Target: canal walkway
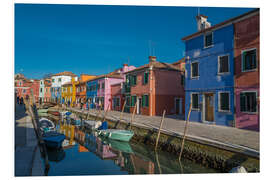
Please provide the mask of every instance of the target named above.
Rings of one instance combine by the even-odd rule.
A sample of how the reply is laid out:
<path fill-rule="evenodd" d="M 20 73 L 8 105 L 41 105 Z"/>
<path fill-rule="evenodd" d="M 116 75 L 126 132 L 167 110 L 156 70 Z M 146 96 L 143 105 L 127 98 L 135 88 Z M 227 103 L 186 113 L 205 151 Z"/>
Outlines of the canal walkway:
<path fill-rule="evenodd" d="M 189 122 L 187 134 L 186 138 L 203 144 L 210 145 L 223 148 L 229 150 L 233 150 L 237 149 L 238 151 L 255 157 L 259 157 L 259 132 L 251 131 L 229 127 L 192 122 Z M 182 136 L 184 132 L 184 128 L 186 123 L 183 118 L 175 116 L 165 116 L 161 132 L 166 133 L 171 135 Z M 143 115 L 136 115 L 133 121 L 133 125 L 137 126 L 141 126 L 149 128 L 158 129 L 160 124 L 161 118 L 160 116 L 156 116 L 152 117 Z M 106 118 L 115 121 L 119 120 L 120 114 L 122 112 L 114 111 L 108 111 Z M 85 114 L 89 113 L 91 115 L 97 115 L 98 111 L 93 109 L 89 110 L 81 110 L 77 108 L 67 108 L 70 110 L 83 113 Z M 128 113 L 123 113 L 122 120 L 127 122 L 130 122 L 132 114 Z M 101 114 L 100 118 L 104 116 L 104 110 Z"/>
<path fill-rule="evenodd" d="M 43 164 L 41 155 L 33 125 L 31 119 L 31 118 L 27 113 L 25 109 L 24 105 L 15 104 L 15 176 L 37 176 L 44 175 L 44 166 Z"/>

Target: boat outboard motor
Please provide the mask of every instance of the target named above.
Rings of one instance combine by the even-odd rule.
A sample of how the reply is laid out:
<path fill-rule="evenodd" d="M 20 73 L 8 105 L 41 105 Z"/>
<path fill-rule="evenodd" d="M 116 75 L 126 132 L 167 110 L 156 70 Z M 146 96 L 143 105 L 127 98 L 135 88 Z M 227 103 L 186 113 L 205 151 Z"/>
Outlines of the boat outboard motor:
<path fill-rule="evenodd" d="M 103 121 L 101 125 L 98 129 L 100 130 L 104 130 L 108 129 L 108 125 L 107 121 Z"/>

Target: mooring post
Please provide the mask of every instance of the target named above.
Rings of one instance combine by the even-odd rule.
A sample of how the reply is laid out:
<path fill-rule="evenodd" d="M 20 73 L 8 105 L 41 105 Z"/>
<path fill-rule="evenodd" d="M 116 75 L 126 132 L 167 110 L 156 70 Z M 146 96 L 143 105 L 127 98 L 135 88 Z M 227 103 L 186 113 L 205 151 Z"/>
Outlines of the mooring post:
<path fill-rule="evenodd" d="M 188 124 L 190 116 L 192 104 L 192 103 L 191 101 L 188 115 L 185 125 L 184 133 L 182 141 L 181 149 L 179 157 L 179 161 L 181 161 L 181 158 L 184 146 L 184 143 L 186 135 Z"/>
<path fill-rule="evenodd" d="M 131 120 L 130 125 L 130 131 L 132 128 L 132 124 L 135 114 L 135 113 L 137 106 L 137 101 L 136 99 L 134 110 L 133 111 Z"/>
<path fill-rule="evenodd" d="M 109 107 L 109 103 L 108 105 L 104 115 L 103 121 L 107 120 L 106 119 L 107 114 Z"/>
<path fill-rule="evenodd" d="M 162 127 L 164 118 L 166 111 L 165 109 L 163 112 L 163 115 L 160 123 L 160 127 L 159 128 L 157 138 L 156 140 L 155 151 L 157 148 L 160 135 L 160 131 Z"/>
<path fill-rule="evenodd" d="M 122 119 L 123 112 L 126 104 L 126 100 L 125 99 L 124 104 L 122 108 L 122 111 L 121 112 L 119 121 L 123 120 Z"/>

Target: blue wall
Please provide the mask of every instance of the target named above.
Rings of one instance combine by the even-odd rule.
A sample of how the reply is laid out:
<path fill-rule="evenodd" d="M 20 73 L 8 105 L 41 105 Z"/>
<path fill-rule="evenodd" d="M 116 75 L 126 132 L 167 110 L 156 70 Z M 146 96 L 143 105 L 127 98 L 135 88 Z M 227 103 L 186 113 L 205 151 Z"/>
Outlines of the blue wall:
<path fill-rule="evenodd" d="M 92 98 L 91 105 L 90 103 L 90 108 L 94 108 L 93 98 L 96 98 L 97 97 L 97 88 L 96 89 L 96 90 L 92 91 L 94 90 L 90 91 L 89 88 L 89 87 L 94 85 L 94 86 L 98 87 L 97 86 L 98 84 L 98 80 L 94 80 L 92 81 L 88 81 L 86 84 L 86 89 L 87 87 L 86 94 L 86 98 L 89 99 L 87 98 Z M 88 102 L 87 105 L 88 107 Z"/>
<path fill-rule="evenodd" d="M 62 103 L 61 94 L 61 87 L 52 87 L 53 91 L 52 93 L 51 91 L 51 98 L 56 99 L 57 96 L 58 102 L 60 99 Z"/>
<path fill-rule="evenodd" d="M 186 57 L 189 56 L 190 60 L 186 60 L 186 77 L 185 92 L 186 100 L 185 107 L 186 109 L 185 114 L 186 119 L 189 111 L 190 103 L 190 92 L 199 92 L 199 103 L 203 103 L 203 93 L 208 92 L 214 92 L 214 124 L 223 125 L 230 125 L 232 120 L 234 119 L 234 56 L 233 52 L 234 34 L 233 25 L 229 25 L 222 28 L 213 31 L 213 47 L 204 48 L 204 33 L 185 42 L 186 48 Z M 218 107 L 218 93 L 223 91 L 230 92 L 230 112 L 219 112 Z M 218 75 L 218 57 L 223 55 L 229 55 L 229 73 Z M 199 111 L 191 110 L 190 121 L 203 122 L 202 117 L 202 107 Z M 192 62 L 199 62 L 199 77 L 195 79 L 191 79 L 191 69 L 190 67 Z"/>

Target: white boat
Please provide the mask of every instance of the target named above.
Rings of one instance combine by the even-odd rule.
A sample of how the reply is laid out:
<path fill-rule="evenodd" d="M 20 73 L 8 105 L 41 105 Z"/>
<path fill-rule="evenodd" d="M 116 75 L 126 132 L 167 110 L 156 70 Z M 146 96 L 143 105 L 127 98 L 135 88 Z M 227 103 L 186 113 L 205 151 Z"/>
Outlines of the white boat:
<path fill-rule="evenodd" d="M 51 121 L 49 119 L 42 117 L 44 118 L 39 119 L 39 123 L 40 129 L 42 132 L 55 131 L 55 124 Z"/>
<path fill-rule="evenodd" d="M 83 122 L 85 127 L 92 130 L 97 129 L 102 125 L 102 122 L 100 121 L 88 120 L 84 120 Z"/>

